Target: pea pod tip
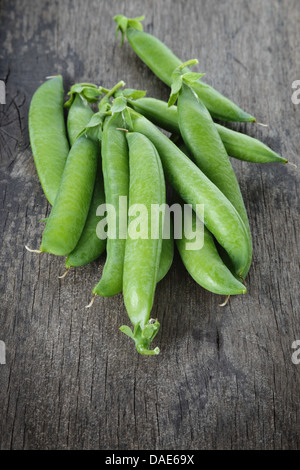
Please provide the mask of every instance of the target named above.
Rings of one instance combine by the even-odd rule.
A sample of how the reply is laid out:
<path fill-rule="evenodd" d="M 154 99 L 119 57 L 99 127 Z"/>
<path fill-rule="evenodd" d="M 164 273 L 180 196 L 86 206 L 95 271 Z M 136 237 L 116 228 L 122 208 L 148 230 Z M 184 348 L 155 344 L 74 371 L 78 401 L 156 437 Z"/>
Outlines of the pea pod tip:
<path fill-rule="evenodd" d="M 230 295 L 227 295 L 223 303 L 219 304 L 220 307 L 223 307 L 227 305 L 229 301 L 230 297 Z"/>
<path fill-rule="evenodd" d="M 89 304 L 85 306 L 86 310 L 88 308 L 91 308 L 94 302 L 95 298 L 97 294 L 94 293 L 92 298 Z"/>
<path fill-rule="evenodd" d="M 285 159 L 284 158 L 284 163 L 287 164 L 288 164 L 294 167 L 294 168 L 298 168 L 296 164 L 289 161 Z"/>
<path fill-rule="evenodd" d="M 70 269 L 70 265 L 69 268 L 68 266 L 66 270 L 62 275 L 58 276 L 59 279 L 63 279 L 68 273 Z"/>
<path fill-rule="evenodd" d="M 25 246 L 26 250 L 32 253 L 36 253 L 38 254 L 42 253 L 42 250 L 33 249 L 29 248 L 26 244 Z"/>

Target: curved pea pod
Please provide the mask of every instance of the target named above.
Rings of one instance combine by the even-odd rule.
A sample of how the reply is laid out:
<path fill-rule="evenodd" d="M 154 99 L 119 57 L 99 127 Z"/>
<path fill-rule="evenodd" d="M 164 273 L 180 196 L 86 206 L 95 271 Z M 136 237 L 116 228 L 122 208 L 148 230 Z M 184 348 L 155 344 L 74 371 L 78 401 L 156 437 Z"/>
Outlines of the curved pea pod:
<path fill-rule="evenodd" d="M 227 154 L 231 157 L 244 161 L 255 163 L 268 163 L 272 162 L 285 163 L 288 161 L 259 140 L 247 135 L 225 127 L 215 122 L 216 128 L 221 138 L 226 150 Z M 128 100 L 128 103 L 138 112 L 143 115 L 152 122 L 163 129 L 179 136 L 180 132 L 178 121 L 177 105 L 168 106 L 167 102 L 154 98 L 146 97 L 135 100 Z"/>
<path fill-rule="evenodd" d="M 99 147 L 97 142 L 82 135 L 76 140 L 69 153 L 68 157 L 59 188 L 54 204 L 44 230 L 42 240 L 40 251 L 60 255 L 67 255 L 73 251 L 79 240 L 85 225 L 90 206 L 95 180 L 97 166 L 97 162 L 99 155 Z"/>
<path fill-rule="evenodd" d="M 101 165 L 98 166 L 94 189 L 90 206 L 86 221 L 80 238 L 75 248 L 67 257 L 65 265 L 67 269 L 74 267 L 83 266 L 95 260 L 105 251 L 106 243 L 106 232 L 99 233 L 97 230 L 97 226 L 102 217 L 97 216 L 97 210 L 99 206 L 105 204 L 105 198 L 102 172 Z"/>
<path fill-rule="evenodd" d="M 134 333 L 126 326 L 120 329 L 134 339 L 138 353 L 144 354 L 159 354 L 159 349 L 150 350 L 149 346 L 159 328 L 159 322 L 150 320 L 150 314 L 152 309 L 157 281 L 158 271 L 161 254 L 164 216 L 160 213 L 155 225 L 152 216 L 152 208 L 153 204 L 160 206 L 165 203 L 165 185 L 161 178 L 162 171 L 159 156 L 153 144 L 142 134 L 133 132 L 126 135 L 129 146 L 130 176 L 128 233 L 126 241 L 124 265 L 123 292 L 125 306 L 131 322 L 134 328 Z M 139 233 L 132 231 L 130 224 L 134 224 L 136 219 L 135 210 L 140 211 L 141 225 Z M 157 232 L 152 232 L 154 224 Z"/>
<path fill-rule="evenodd" d="M 262 142 L 250 136 L 232 130 L 218 124 L 215 125 L 217 129 L 229 156 L 233 157 L 240 160 L 255 163 L 269 163 L 273 162 L 284 163 L 288 163 L 288 161 Z"/>
<path fill-rule="evenodd" d="M 152 123 L 138 113 L 131 109 L 130 112 L 133 131 L 142 133 L 149 138 L 159 153 L 166 179 L 184 201 L 191 205 L 196 213 L 204 222 L 208 229 L 215 237 L 227 252 L 233 264 L 235 270 L 235 274 L 241 276 L 247 265 L 249 257 L 249 245 L 248 236 L 244 224 L 235 208 L 225 196 L 189 158 L 165 135 Z M 203 215 L 196 205 L 204 205 L 205 212 L 203 220 Z"/>
<path fill-rule="evenodd" d="M 157 276 L 157 283 L 161 281 L 167 274 L 172 266 L 174 254 L 174 239 L 172 231 L 169 238 L 164 238 L 162 241 L 162 246 L 160 259 L 158 271 Z M 92 306 L 94 300 L 94 296 L 88 306 L 88 308 Z M 66 263 L 66 267 L 69 268 L 69 267 Z M 121 292 L 122 291 L 116 292 L 116 294 Z M 94 292 L 94 295 L 99 295 Z M 65 273 L 62 277 L 64 277 Z"/>
<path fill-rule="evenodd" d="M 169 86 L 171 86 L 172 80 L 171 76 L 174 70 L 183 63 L 164 43 L 162 43 L 159 39 L 148 33 L 144 32 L 140 20 L 144 18 L 129 19 L 122 15 L 118 15 L 113 18 L 117 24 L 117 33 L 120 29 L 123 38 L 125 34 L 131 46 L 135 52 L 140 58 L 152 71 L 157 77 Z M 250 121 L 254 122 L 256 119 L 212 87 L 202 82 L 198 81 L 193 86 L 194 90 L 199 96 L 213 117 L 225 121 Z M 187 67 L 184 71 L 189 71 Z"/>
<path fill-rule="evenodd" d="M 231 272 L 223 262 L 218 252 L 211 234 L 203 224 L 197 217 L 194 211 L 185 211 L 182 227 L 182 237 L 176 239 L 176 244 L 181 258 L 188 272 L 191 276 L 200 286 L 213 293 L 223 295 L 234 295 L 246 293 L 246 288 Z"/>
<path fill-rule="evenodd" d="M 29 135 L 33 156 L 39 179 L 46 197 L 50 204 L 53 205 L 56 197 L 69 151 L 69 146 L 64 119 L 63 100 L 64 93 L 62 76 L 59 75 L 46 81 L 37 89 L 32 98 L 29 110 Z"/>
<path fill-rule="evenodd" d="M 163 238 L 162 243 L 161 255 L 157 277 L 157 282 L 160 282 L 167 274 L 172 266 L 174 254 L 174 241 L 173 234 L 171 233 L 169 238 Z"/>
<path fill-rule="evenodd" d="M 102 164 L 106 204 L 110 206 L 111 216 L 115 215 L 115 221 L 114 230 L 110 231 L 109 214 L 108 217 L 108 227 L 106 251 L 107 255 L 101 278 L 93 290 L 93 295 L 108 296 L 112 296 L 117 294 L 122 291 L 123 279 L 123 267 L 125 250 L 127 219 L 127 200 L 129 192 L 129 172 L 128 149 L 124 130 L 118 130 L 124 126 L 123 120 L 120 113 L 116 113 L 105 121 L 103 131 L 101 144 Z M 119 206 L 124 203 L 124 207 Z"/>
<path fill-rule="evenodd" d="M 201 101 L 193 91 L 190 86 L 183 82 L 178 95 L 178 120 L 181 135 L 188 150 L 192 154 L 197 165 L 203 172 L 222 192 L 232 204 L 240 215 L 246 229 L 248 241 L 248 261 L 241 275 L 245 278 L 250 267 L 252 258 L 252 242 L 250 228 L 247 214 L 243 199 L 237 179 L 220 136 L 208 111 Z"/>
<path fill-rule="evenodd" d="M 72 146 L 79 135 L 87 125 L 90 121 L 94 113 L 89 105 L 80 95 L 81 94 L 76 94 L 72 103 L 69 109 L 67 119 L 67 127 L 68 135 L 71 146 Z"/>

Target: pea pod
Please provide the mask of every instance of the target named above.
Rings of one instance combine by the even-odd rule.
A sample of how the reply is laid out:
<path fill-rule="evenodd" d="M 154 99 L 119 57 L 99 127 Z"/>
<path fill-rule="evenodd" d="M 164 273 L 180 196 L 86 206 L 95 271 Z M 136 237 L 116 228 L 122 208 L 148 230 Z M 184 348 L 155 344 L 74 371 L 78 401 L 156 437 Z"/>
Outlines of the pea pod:
<path fill-rule="evenodd" d="M 118 194 L 126 197 L 126 191 L 129 192 L 128 167 L 126 170 L 126 165 L 128 165 L 127 146 L 124 145 L 124 132 L 118 130 L 118 126 L 123 124 L 122 118 L 116 115 L 107 126 L 113 126 L 109 131 L 108 127 L 103 133 L 102 141 L 103 151 L 107 147 L 106 176 L 107 174 L 106 195 L 106 203 L 114 205 L 117 217 L 119 213 L 119 203 Z M 105 263 L 100 281 L 96 285 L 93 290 L 93 295 L 112 296 L 122 292 L 124 254 L 126 239 L 107 239 L 107 259 Z M 174 244 L 172 236 L 171 238 L 163 241 L 161 256 L 157 277 L 157 282 L 161 281 L 166 275 L 172 265 L 174 249 Z M 116 227 L 118 234 L 119 223 L 118 218 Z M 113 135 L 116 131 L 117 140 L 114 140 Z M 111 178 L 108 177 L 111 172 Z"/>
<path fill-rule="evenodd" d="M 173 261 L 174 253 L 174 229 L 173 224 L 170 218 L 170 230 L 166 237 L 163 237 L 162 242 L 161 252 L 158 271 L 157 276 L 157 283 L 165 277 L 171 267 Z M 163 170 L 159 155 L 158 155 L 158 167 L 160 178 L 160 183 L 162 188 L 165 188 L 165 179 Z M 164 218 L 163 227 L 165 224 L 165 220 Z M 156 148 L 155 151 L 157 153 Z"/>
<path fill-rule="evenodd" d="M 72 252 L 67 257 L 65 265 L 67 269 L 74 267 L 83 266 L 95 260 L 104 252 L 106 245 L 106 238 L 104 232 L 101 238 L 97 232 L 97 226 L 100 219 L 97 215 L 97 209 L 100 205 L 105 204 L 105 198 L 101 165 L 98 165 L 97 173 L 91 202 L 85 225 L 79 240 Z"/>
<path fill-rule="evenodd" d="M 107 119 L 104 123 L 101 145 L 102 163 L 106 204 L 110 205 L 114 208 L 116 216 L 115 234 L 111 237 L 108 232 L 106 249 L 107 253 L 107 258 L 103 270 L 101 278 L 93 290 L 93 295 L 110 296 L 115 295 L 122 291 L 123 279 L 123 267 L 125 248 L 126 234 L 119 237 L 120 227 L 120 222 L 122 227 L 127 220 L 120 221 L 119 212 L 120 197 L 123 197 L 126 205 L 121 211 L 123 214 L 127 214 L 127 202 L 129 187 L 129 173 L 128 150 L 126 139 L 124 132 L 118 129 L 124 127 L 124 125 L 121 113 L 116 113 Z"/>
<path fill-rule="evenodd" d="M 247 265 L 249 257 L 249 249 L 248 236 L 244 224 L 236 210 L 224 195 L 204 174 L 175 144 L 154 125 L 143 116 L 131 109 L 130 112 L 133 131 L 142 133 L 148 137 L 157 149 L 161 159 L 165 176 L 169 183 L 176 191 L 184 201 L 190 204 L 200 218 L 202 217 L 197 208 L 197 204 L 204 204 L 205 209 L 204 222 L 208 229 L 215 237 L 227 252 L 234 266 L 235 274 L 242 275 Z"/>
<path fill-rule="evenodd" d="M 167 46 L 154 36 L 143 31 L 141 21 L 144 17 L 129 19 L 122 15 L 118 15 L 113 18 L 117 24 L 117 32 L 121 31 L 122 37 L 122 41 L 125 34 L 131 46 L 135 52 L 140 58 L 152 71 L 157 77 L 169 86 L 171 86 L 172 80 L 171 76 L 173 72 L 182 62 Z M 212 87 L 199 81 L 192 86 L 214 118 L 225 121 L 250 121 L 254 122 L 256 119 L 220 93 Z M 187 67 L 184 71 L 188 71 Z"/>
<path fill-rule="evenodd" d="M 125 250 L 123 291 L 125 306 L 134 329 L 134 333 L 126 326 L 120 327 L 122 331 L 134 339 L 138 352 L 142 354 L 159 354 L 159 349 L 150 350 L 149 346 L 159 328 L 159 321 L 150 321 L 150 315 L 153 304 L 162 245 L 163 217 L 160 217 L 157 237 L 151 236 L 151 204 L 165 204 L 165 187 L 162 182 L 159 156 L 153 144 L 143 135 L 139 133 L 127 133 L 126 137 L 129 145 L 130 176 L 129 207 L 133 208 L 136 204 L 142 204 L 146 211 L 147 219 L 147 238 L 133 237 L 130 233 L 130 224 L 135 218 L 132 214 L 129 218 L 129 227 Z"/>
<path fill-rule="evenodd" d="M 74 267 L 83 266 L 95 260 L 104 252 L 106 244 L 106 240 L 104 232 L 101 237 L 97 232 L 97 226 L 100 219 L 96 214 L 98 206 L 105 203 L 103 179 L 101 164 L 101 158 L 99 158 L 97 171 L 93 193 L 88 215 L 82 233 L 78 242 L 73 251 L 67 257 L 65 264 L 68 272 L 70 267 Z M 92 118 L 94 113 L 84 97 L 77 93 L 70 104 L 67 121 L 68 134 L 71 145 L 73 145 L 77 138 L 86 128 Z M 64 277 L 66 272 L 62 277 Z"/>
<path fill-rule="evenodd" d="M 170 236 L 171 237 L 165 238 L 163 238 L 162 243 L 161 255 L 160 259 L 158 272 L 157 277 L 157 282 L 160 282 L 166 275 L 170 269 L 172 265 L 174 254 L 174 240 L 172 232 L 171 231 Z"/>
<path fill-rule="evenodd" d="M 185 75 L 180 75 L 181 81 L 181 86 L 176 94 L 178 101 L 178 119 L 181 136 L 190 153 L 192 154 L 197 165 L 203 172 L 222 192 L 232 204 L 239 214 L 243 222 L 247 232 L 248 242 L 248 261 L 242 273 L 241 273 L 244 278 L 247 274 L 251 264 L 252 254 L 252 245 L 250 228 L 247 214 L 240 188 L 225 148 L 209 113 L 199 98 L 193 91 L 189 84 L 185 83 L 184 79 Z"/>
<path fill-rule="evenodd" d="M 90 138 L 81 135 L 75 142 L 70 150 L 55 201 L 43 233 L 42 242 L 40 247 L 40 251 L 60 255 L 67 255 L 73 251 L 79 240 L 84 227 L 90 206 L 96 173 L 97 163 L 99 155 L 99 147 L 97 142 Z"/>
<path fill-rule="evenodd" d="M 227 154 L 231 157 L 244 161 L 255 163 L 268 163 L 272 162 L 287 163 L 286 159 L 282 157 L 262 142 L 252 137 L 225 127 L 215 122 L 216 128 L 221 138 L 226 150 Z M 168 106 L 167 102 L 153 98 L 145 97 L 134 100 L 128 100 L 128 103 L 138 112 L 143 115 L 152 122 L 158 126 L 174 134 L 180 135 L 180 131 L 178 121 L 177 105 Z"/>
<path fill-rule="evenodd" d="M 157 283 L 165 277 L 171 266 L 173 261 L 174 253 L 174 232 L 173 234 L 174 229 L 173 224 L 170 218 L 170 229 L 166 236 L 162 240 L 161 253 L 160 257 L 158 270 L 157 275 Z M 166 193 L 165 184 L 165 179 L 163 170 L 159 155 L 158 156 L 157 151 L 154 147 L 154 150 L 158 159 L 158 168 L 160 179 L 160 184 L 164 194 Z M 163 221 L 163 228 L 165 225 L 166 214 Z M 164 196 L 164 201 L 165 203 L 166 196 Z"/>
<path fill-rule="evenodd" d="M 106 203 L 114 206 L 116 217 L 116 234 L 118 234 L 120 229 L 119 212 L 119 196 L 128 197 L 129 186 L 128 149 L 123 130 L 119 130 L 124 126 L 123 118 L 121 113 L 116 113 L 105 121 L 102 139 L 102 151 L 104 180 Z M 121 238 L 110 239 L 108 232 L 106 251 L 107 249 L 107 258 L 105 263 L 100 281 L 96 284 L 93 290 L 93 295 L 110 296 L 116 295 L 122 291 L 123 271 L 124 255 L 126 236 Z M 173 257 L 173 240 L 166 240 L 163 246 L 157 281 L 158 282 L 166 275 L 172 263 Z M 111 90 L 107 90 L 107 95 L 103 98 L 103 102 L 119 87 L 119 83 Z M 123 206 L 123 211 L 128 211 Z M 125 224 L 124 218 L 121 224 Z"/>
<path fill-rule="evenodd" d="M 87 102 L 83 98 L 80 94 L 76 94 L 72 103 L 69 110 L 67 120 L 67 125 L 68 135 L 71 146 L 73 145 L 76 139 L 90 121 L 93 115 L 93 111 Z"/>
<path fill-rule="evenodd" d="M 172 266 L 174 254 L 174 242 L 173 233 L 171 232 L 169 238 L 164 238 L 162 241 L 162 246 L 160 259 L 158 271 L 157 276 L 157 283 L 161 281 L 167 274 Z M 87 308 L 90 308 L 93 304 L 96 295 L 99 294 L 94 293 L 93 297 Z M 65 277 L 66 273 L 65 274 L 60 277 Z M 121 290 L 118 292 L 117 293 L 121 293 Z M 67 265 L 67 270 L 69 267 Z"/>
<path fill-rule="evenodd" d="M 69 151 L 69 147 L 64 120 L 63 105 L 63 99 L 64 93 L 62 76 L 59 75 L 46 81 L 37 89 L 32 98 L 29 111 L 29 136 L 35 164 L 44 193 L 50 204 L 53 205 L 56 197 Z"/>
<path fill-rule="evenodd" d="M 176 239 L 176 244 L 181 258 L 188 272 L 197 283 L 207 290 L 216 294 L 225 295 L 233 295 L 246 293 L 246 288 L 231 272 L 223 262 L 216 247 L 212 235 L 198 219 L 199 229 L 197 227 L 196 221 L 197 217 L 194 211 L 191 212 L 184 212 L 183 226 L 181 238 Z M 204 230 L 203 231 L 203 247 L 195 249 L 187 249 L 187 243 L 192 243 L 193 237 L 197 230 Z"/>

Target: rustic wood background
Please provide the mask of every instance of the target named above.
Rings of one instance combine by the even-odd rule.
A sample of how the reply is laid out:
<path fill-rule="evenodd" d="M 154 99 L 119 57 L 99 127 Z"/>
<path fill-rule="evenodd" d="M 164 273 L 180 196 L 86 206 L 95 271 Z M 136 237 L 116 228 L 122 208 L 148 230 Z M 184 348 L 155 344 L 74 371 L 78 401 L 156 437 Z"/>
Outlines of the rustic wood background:
<path fill-rule="evenodd" d="M 0 0 L 0 79 L 6 82 L 6 104 L 0 106 L 1 192 L 1 296 L 0 339 L 6 344 L 6 364 L 0 365 L 0 449 L 104 449 L 108 450 L 139 449 L 299 449 L 299 415 L 300 366 L 292 362 L 292 342 L 300 339 L 299 304 L 299 130 L 300 107 L 291 103 L 292 82 L 300 78 L 300 50 L 299 37 L 300 9 L 298 0 L 219 0 L 110 1 L 100 0 Z M 23 248 L 25 244 L 38 248 L 42 231 L 40 219 L 46 217 L 50 209 L 40 187 L 29 144 L 27 115 L 32 94 L 48 75 L 63 74 L 65 89 L 75 82 L 90 81 L 110 87 L 122 78 L 129 87 L 148 89 L 148 95 L 167 100 L 168 90 L 135 55 L 127 43 L 121 48 L 115 38 L 114 14 L 146 15 L 145 29 L 163 40 L 182 59 L 199 58 L 197 70 L 206 72 L 205 80 L 270 126 L 266 128 L 251 124 L 236 124 L 232 127 L 262 140 L 298 166 L 270 164 L 261 166 L 233 160 L 249 214 L 254 243 L 253 263 L 248 279 L 248 295 L 231 299 L 225 308 L 219 308 L 221 298 L 202 289 L 188 276 L 177 254 L 171 271 L 158 286 L 153 315 L 161 320 L 161 330 L 154 343 L 162 349 L 159 357 L 142 357 L 136 353 L 132 341 L 117 330 L 127 319 L 121 295 L 108 299 L 97 298 L 91 311 L 85 309 L 104 262 L 104 257 L 88 266 L 71 270 L 64 280 L 57 279 L 64 270 L 64 260 L 50 255 L 32 255 Z"/>

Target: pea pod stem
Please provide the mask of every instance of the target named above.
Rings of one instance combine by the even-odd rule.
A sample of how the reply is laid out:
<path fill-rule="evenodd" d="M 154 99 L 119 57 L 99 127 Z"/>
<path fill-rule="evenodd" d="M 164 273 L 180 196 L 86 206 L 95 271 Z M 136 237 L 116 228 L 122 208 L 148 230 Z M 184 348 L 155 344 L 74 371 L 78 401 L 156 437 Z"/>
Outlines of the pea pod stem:
<path fill-rule="evenodd" d="M 122 325 L 119 330 L 134 340 L 136 347 L 137 351 L 142 355 L 157 355 L 160 353 L 160 349 L 157 347 L 153 349 L 149 349 L 151 343 L 155 337 L 159 330 L 160 325 L 158 321 L 150 319 L 146 325 L 142 328 L 139 324 L 135 325 L 133 333 L 127 325 Z"/>
<path fill-rule="evenodd" d="M 229 301 L 230 297 L 230 295 L 227 295 L 223 303 L 219 304 L 220 307 L 223 307 L 227 305 Z"/>
<path fill-rule="evenodd" d="M 110 89 L 109 89 L 102 87 L 101 86 L 101 90 L 105 93 L 105 97 L 103 98 L 107 99 L 113 96 L 120 88 L 125 86 L 125 82 L 122 80 L 120 81 Z"/>
<path fill-rule="evenodd" d="M 85 306 L 85 308 L 91 308 L 97 295 L 95 292 L 92 296 L 91 300 L 88 305 Z"/>
<path fill-rule="evenodd" d="M 68 94 L 70 97 L 64 104 L 64 108 L 70 108 L 72 105 L 76 97 L 79 96 L 80 98 L 85 104 L 98 102 L 99 98 L 103 93 L 102 89 L 96 85 L 91 83 L 77 83 L 72 85 Z"/>
<path fill-rule="evenodd" d="M 70 267 L 68 267 L 62 275 L 58 276 L 59 279 L 61 279 L 65 278 L 68 273 L 70 269 Z"/>
<path fill-rule="evenodd" d="M 25 247 L 27 251 L 32 253 L 41 254 L 42 252 L 42 251 L 37 249 L 33 249 L 29 248 L 26 244 Z"/>
<path fill-rule="evenodd" d="M 178 68 L 179 71 L 183 71 L 185 67 L 188 67 L 193 66 L 197 64 L 198 64 L 198 59 L 191 59 L 181 64 Z"/>

